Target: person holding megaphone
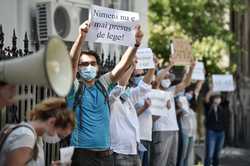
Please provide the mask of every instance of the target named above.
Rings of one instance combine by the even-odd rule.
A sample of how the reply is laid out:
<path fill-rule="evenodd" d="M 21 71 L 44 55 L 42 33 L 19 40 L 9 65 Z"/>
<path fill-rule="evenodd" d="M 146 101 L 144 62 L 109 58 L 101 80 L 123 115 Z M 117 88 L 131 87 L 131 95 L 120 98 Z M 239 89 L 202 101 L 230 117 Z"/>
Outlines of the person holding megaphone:
<path fill-rule="evenodd" d="M 137 26 L 135 32 L 135 42 L 133 47 L 129 47 L 124 54 L 119 62 L 112 71 L 105 74 L 97 78 L 99 67 L 99 57 L 97 53 L 93 51 L 81 51 L 81 47 L 90 28 L 91 28 L 89 22 L 85 21 L 79 28 L 79 35 L 74 43 L 70 53 L 72 60 L 74 84 L 67 98 L 69 107 L 71 107 L 75 113 L 77 124 L 71 136 L 71 145 L 75 147 L 75 150 L 72 159 L 72 165 L 76 166 L 80 166 L 83 164 L 86 166 L 114 166 L 112 151 L 110 148 L 110 136 L 109 123 L 110 119 L 109 99 L 109 95 L 108 91 L 110 86 L 117 82 L 133 62 L 137 49 L 140 46 L 143 35 L 142 31 L 140 30 L 140 26 Z"/>

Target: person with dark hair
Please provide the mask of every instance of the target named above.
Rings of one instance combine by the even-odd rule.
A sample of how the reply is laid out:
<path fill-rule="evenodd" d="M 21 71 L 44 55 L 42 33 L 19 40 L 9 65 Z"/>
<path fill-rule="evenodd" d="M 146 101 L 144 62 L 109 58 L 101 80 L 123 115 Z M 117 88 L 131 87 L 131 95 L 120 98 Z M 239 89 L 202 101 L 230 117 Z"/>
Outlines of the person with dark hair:
<path fill-rule="evenodd" d="M 173 57 L 170 60 L 170 65 L 163 69 L 159 71 L 156 80 L 157 84 L 156 89 L 162 90 L 170 93 L 170 101 L 165 104 L 168 109 L 167 116 L 163 116 L 157 117 L 153 116 L 154 121 L 153 128 L 152 140 L 151 157 L 151 166 L 176 166 L 177 162 L 178 146 L 179 135 L 178 131 L 179 131 L 176 114 L 175 105 L 170 103 L 174 103 L 174 98 L 179 92 L 183 92 L 186 87 L 190 85 L 192 73 L 194 68 L 195 63 L 194 59 L 191 65 L 186 77 L 179 83 L 174 86 L 171 85 L 173 81 L 174 77 L 169 71 L 173 66 L 175 62 Z"/>
<path fill-rule="evenodd" d="M 206 140 L 205 144 L 206 146 L 205 161 L 204 165 L 207 166 L 218 166 L 219 164 L 219 155 L 221 150 L 222 150 L 224 143 L 225 135 L 224 130 L 225 132 L 225 115 L 226 113 L 221 104 L 222 99 L 220 93 L 216 93 L 211 90 L 207 93 L 207 94 L 205 98 L 205 110 L 204 108 L 205 114 L 205 120 L 206 136 Z"/>
<path fill-rule="evenodd" d="M 110 86 L 118 81 L 132 63 L 134 57 L 138 47 L 140 46 L 143 35 L 140 29 L 140 26 L 137 26 L 135 32 L 135 42 L 133 47 L 129 47 L 124 54 L 119 62 L 112 71 L 105 74 L 97 78 L 97 74 L 99 70 L 97 53 L 90 51 L 81 52 L 81 48 L 90 27 L 89 22 L 85 21 L 79 28 L 79 34 L 71 49 L 70 54 L 72 59 L 73 69 L 74 84 L 71 91 L 67 97 L 68 106 L 75 112 L 77 119 L 77 124 L 71 137 L 71 145 L 76 148 L 72 158 L 72 165 L 79 166 L 83 164 L 86 166 L 113 166 L 113 159 L 112 150 L 110 149 L 110 145 L 109 114 L 110 116 L 109 107 L 109 95 L 108 90 Z M 77 79 L 77 72 L 79 76 Z"/>
<path fill-rule="evenodd" d="M 46 100 L 35 106 L 33 110 L 29 114 L 29 122 L 23 122 L 19 124 L 10 126 L 6 126 L 1 132 L 0 147 L 0 165 L 7 166 L 45 166 L 45 163 L 43 147 L 43 140 L 47 143 L 56 143 L 70 134 L 74 127 L 75 121 L 73 113 L 68 110 L 65 99 L 61 98 L 50 98 Z"/>

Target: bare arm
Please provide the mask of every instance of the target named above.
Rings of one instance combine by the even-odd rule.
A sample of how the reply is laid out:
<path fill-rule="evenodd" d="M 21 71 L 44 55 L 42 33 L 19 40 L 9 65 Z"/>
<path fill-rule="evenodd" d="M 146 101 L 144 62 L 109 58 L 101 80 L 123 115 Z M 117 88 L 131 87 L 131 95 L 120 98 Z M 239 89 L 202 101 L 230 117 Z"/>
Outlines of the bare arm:
<path fill-rule="evenodd" d="M 208 103 L 209 103 L 210 99 L 211 96 L 213 92 L 211 88 L 206 95 L 205 98 L 205 102 Z"/>
<path fill-rule="evenodd" d="M 190 85 L 192 80 L 192 73 L 195 66 L 195 61 L 193 61 L 191 65 L 190 69 L 186 76 L 186 78 L 180 83 L 176 85 L 175 95 L 176 94 L 179 92 L 183 91 L 186 87 Z"/>
<path fill-rule="evenodd" d="M 76 77 L 76 76 L 78 68 L 78 64 L 80 56 L 81 51 L 81 47 L 85 39 L 87 33 L 89 29 L 89 23 L 90 22 L 86 21 L 79 27 L 79 33 L 76 40 L 75 41 L 70 51 L 70 56 L 72 61 L 73 71 L 73 78 L 75 81 Z"/>
<path fill-rule="evenodd" d="M 129 47 L 126 51 L 122 57 L 122 59 L 120 61 L 111 72 L 111 78 L 112 82 L 116 82 L 118 81 L 129 66 L 131 63 L 132 65 L 133 58 L 134 58 L 138 47 L 141 43 L 141 42 L 143 35 L 142 30 L 141 32 L 140 27 L 139 25 L 136 29 L 136 32 L 135 36 L 136 40 L 135 46 L 136 44 L 136 47 Z"/>
<path fill-rule="evenodd" d="M 145 98 L 144 105 L 137 110 L 137 115 L 140 115 L 148 109 L 151 105 L 151 101 L 148 97 L 146 100 Z"/>
<path fill-rule="evenodd" d="M 6 106 L 14 104 L 15 100 L 12 98 L 14 97 L 16 93 L 16 89 L 15 86 L 11 85 L 1 85 L 0 83 L 0 109 L 5 106 Z"/>
<path fill-rule="evenodd" d="M 198 97 L 201 89 L 204 82 L 205 81 L 199 80 L 196 84 L 196 86 L 194 92 L 195 96 Z"/>
<path fill-rule="evenodd" d="M 135 67 L 133 66 L 135 65 L 131 65 L 127 70 L 128 71 L 124 71 L 126 72 L 124 73 L 119 81 L 119 85 L 122 86 L 127 86 L 127 84 L 130 78 L 132 73 L 133 73 Z"/>
<path fill-rule="evenodd" d="M 27 162 L 31 159 L 32 155 L 32 150 L 31 148 L 23 147 L 24 148 L 19 148 L 15 150 L 14 151 L 9 153 L 7 156 L 5 166 L 26 166 Z"/>

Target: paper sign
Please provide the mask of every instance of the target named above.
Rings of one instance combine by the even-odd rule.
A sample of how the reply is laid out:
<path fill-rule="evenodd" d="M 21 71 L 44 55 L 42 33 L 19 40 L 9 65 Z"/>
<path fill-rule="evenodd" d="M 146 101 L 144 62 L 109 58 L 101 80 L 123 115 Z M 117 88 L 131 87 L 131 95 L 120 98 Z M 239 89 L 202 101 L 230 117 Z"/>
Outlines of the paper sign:
<path fill-rule="evenodd" d="M 229 75 L 212 75 L 213 85 L 213 91 L 218 92 L 218 91 L 222 91 L 227 92 L 234 91 L 235 87 L 234 85 L 233 76 L 228 74 Z"/>
<path fill-rule="evenodd" d="M 155 68 L 155 66 L 153 58 L 153 53 L 151 49 L 149 48 L 142 48 L 138 50 L 136 54 L 137 54 L 137 60 L 136 69 L 150 69 Z"/>
<path fill-rule="evenodd" d="M 175 60 L 175 65 L 190 65 L 192 61 L 193 57 L 192 56 L 192 48 L 191 44 L 187 41 L 183 39 L 174 39 L 172 44 L 171 45 L 171 56 L 173 56 Z"/>
<path fill-rule="evenodd" d="M 127 46 L 133 46 L 135 43 L 135 27 L 138 23 L 139 19 L 139 15 L 138 13 L 119 10 L 92 5 L 89 11 L 90 19 L 90 29 L 88 33 L 87 32 L 86 40 L 90 42 L 110 43 L 122 45 Z"/>
<path fill-rule="evenodd" d="M 69 146 L 71 147 L 60 148 L 60 155 L 61 161 L 60 159 L 61 163 L 67 163 L 71 162 L 71 159 L 74 151 L 74 147 L 73 146 Z"/>
<path fill-rule="evenodd" d="M 172 101 L 171 94 L 172 93 L 159 90 L 152 90 L 148 93 L 148 97 L 151 99 L 151 105 L 149 109 L 150 110 L 152 115 L 161 116 L 168 116 L 168 111 L 169 111 L 174 108 L 173 102 Z"/>
<path fill-rule="evenodd" d="M 192 80 L 205 80 L 204 66 L 203 62 L 196 62 L 196 64 L 192 74 Z"/>

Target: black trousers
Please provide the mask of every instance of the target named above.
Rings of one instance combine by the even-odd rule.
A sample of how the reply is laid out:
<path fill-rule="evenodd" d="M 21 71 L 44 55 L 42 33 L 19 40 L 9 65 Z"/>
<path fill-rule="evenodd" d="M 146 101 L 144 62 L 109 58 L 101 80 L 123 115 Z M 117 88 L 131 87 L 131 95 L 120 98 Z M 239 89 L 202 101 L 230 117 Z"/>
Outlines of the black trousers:
<path fill-rule="evenodd" d="M 81 153 L 79 150 L 75 150 L 72 159 L 72 166 L 114 166 L 114 162 L 113 155 L 105 156 L 106 157 L 94 156 L 90 155 Z"/>

